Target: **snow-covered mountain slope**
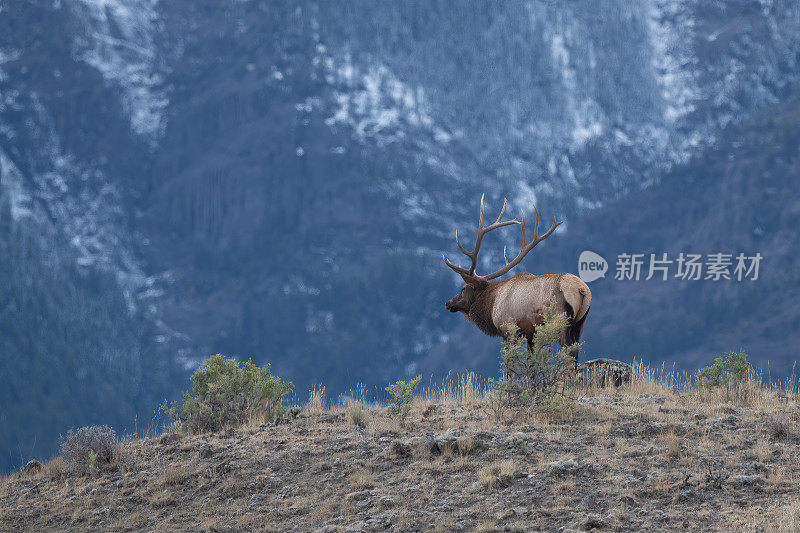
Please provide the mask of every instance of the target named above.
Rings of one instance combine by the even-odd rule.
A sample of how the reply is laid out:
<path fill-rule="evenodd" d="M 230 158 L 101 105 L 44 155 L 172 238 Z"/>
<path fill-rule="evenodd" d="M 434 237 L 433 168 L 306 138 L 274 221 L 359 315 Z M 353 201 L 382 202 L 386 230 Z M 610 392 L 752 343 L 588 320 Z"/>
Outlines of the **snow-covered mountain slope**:
<path fill-rule="evenodd" d="M 460 139 L 486 169 L 476 178 L 500 183 L 512 198 L 526 190 L 556 201 L 565 211 L 587 207 L 656 181 L 661 174 L 714 142 L 716 132 L 757 108 L 778 102 L 797 73 L 796 52 L 800 39 L 800 12 L 795 2 L 728 2 L 721 4 L 667 1 L 638 3 L 606 2 L 599 17 L 594 3 L 553 3 L 537 2 L 454 6 L 449 3 L 429 3 L 418 17 L 410 16 L 407 6 L 382 3 L 361 6 L 342 18 L 323 7 L 301 11 L 329 50 L 343 50 L 350 63 L 360 64 L 366 73 L 377 64 L 392 71 L 398 79 L 426 95 L 426 115 L 442 129 Z"/>

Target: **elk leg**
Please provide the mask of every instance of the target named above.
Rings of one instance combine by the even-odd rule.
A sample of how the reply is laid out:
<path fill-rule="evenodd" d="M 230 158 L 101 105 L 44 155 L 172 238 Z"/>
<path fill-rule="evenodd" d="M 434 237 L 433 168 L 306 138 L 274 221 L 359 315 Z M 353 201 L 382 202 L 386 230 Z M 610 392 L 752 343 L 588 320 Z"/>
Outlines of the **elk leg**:
<path fill-rule="evenodd" d="M 559 334 L 559 343 L 568 355 L 572 356 L 574 361 L 574 371 L 577 372 L 578 364 L 579 347 L 573 347 L 579 341 L 573 337 L 572 327 L 568 327 Z"/>
<path fill-rule="evenodd" d="M 513 336 L 509 335 L 503 334 L 503 338 L 506 343 L 510 341 L 515 342 L 524 337 L 527 339 L 529 350 L 532 350 L 532 336 L 529 336 L 519 331 L 517 331 Z M 503 374 L 505 379 L 508 380 L 518 376 L 521 374 L 516 373 L 516 368 L 511 373 L 505 365 L 503 365 Z M 529 361 L 531 357 L 531 351 L 526 356 L 526 360 Z"/>
<path fill-rule="evenodd" d="M 508 381 L 511 377 L 508 367 L 505 363 L 501 365 L 501 366 L 503 378 L 504 381 Z M 512 338 L 509 336 L 504 334 L 502 337 L 504 342 L 509 342 Z"/>

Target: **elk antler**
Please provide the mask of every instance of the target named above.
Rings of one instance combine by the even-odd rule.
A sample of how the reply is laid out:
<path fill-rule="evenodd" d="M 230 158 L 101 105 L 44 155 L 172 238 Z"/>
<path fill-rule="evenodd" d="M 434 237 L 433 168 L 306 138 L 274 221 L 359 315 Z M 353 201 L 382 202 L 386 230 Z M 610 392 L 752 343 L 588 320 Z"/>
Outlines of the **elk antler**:
<path fill-rule="evenodd" d="M 520 251 L 516 258 L 509 262 L 506 253 L 506 249 L 504 246 L 504 258 L 506 265 L 499 270 L 491 274 L 484 276 L 484 279 L 489 280 L 496 278 L 506 273 L 512 268 L 521 262 L 522 259 L 540 242 L 549 237 L 562 222 L 557 222 L 555 217 L 552 225 L 547 232 L 540 237 L 538 233 L 539 219 L 539 214 L 538 209 L 534 206 L 536 216 L 534 230 L 534 240 L 527 244 L 525 229 L 525 217 L 524 212 L 521 212 L 522 217 L 521 230 L 521 239 L 522 243 Z"/>
<path fill-rule="evenodd" d="M 536 214 L 533 242 L 527 243 L 525 228 L 525 216 L 523 211 L 521 223 L 515 219 L 508 221 L 501 221 L 507 206 L 507 200 L 505 200 L 500 215 L 494 223 L 487 227 L 483 227 L 483 195 L 481 201 L 480 214 L 476 244 L 472 252 L 467 251 L 461 244 L 456 231 L 456 242 L 461 252 L 471 259 L 471 266 L 469 270 L 454 265 L 443 255 L 444 262 L 457 273 L 480 278 L 488 281 L 503 275 L 520 262 L 537 244 L 551 235 L 562 222 L 556 222 L 555 216 L 553 224 L 545 234 L 539 237 L 538 230 L 540 216 L 537 208 L 534 206 Z M 477 257 L 483 236 L 490 231 L 504 226 L 520 224 L 522 245 L 519 254 L 509 263 L 506 250 L 504 246 L 504 254 L 505 266 L 496 272 L 483 276 L 476 275 L 475 270 L 477 263 Z"/>
<path fill-rule="evenodd" d="M 443 255 L 443 259 L 446 264 L 457 273 L 475 277 L 480 277 L 475 274 L 475 270 L 477 265 L 477 258 L 483 236 L 490 231 L 502 227 L 520 223 L 515 219 L 508 221 L 502 221 L 507 205 L 507 199 L 504 199 L 504 204 L 499 216 L 495 222 L 487 227 L 483 227 L 484 209 L 484 195 L 482 195 L 480 205 L 480 213 L 478 225 L 478 230 L 474 249 L 470 252 L 465 249 L 461 244 L 459 240 L 457 230 L 456 231 L 456 242 L 458 247 L 463 254 L 470 258 L 472 264 L 468 270 L 453 264 Z"/>

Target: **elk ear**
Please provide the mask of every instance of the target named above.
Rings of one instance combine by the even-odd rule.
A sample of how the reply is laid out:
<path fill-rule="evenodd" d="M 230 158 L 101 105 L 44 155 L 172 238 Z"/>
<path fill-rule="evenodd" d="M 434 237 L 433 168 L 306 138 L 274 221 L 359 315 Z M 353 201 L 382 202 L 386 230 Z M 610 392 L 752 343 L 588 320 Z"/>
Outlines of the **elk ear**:
<path fill-rule="evenodd" d="M 464 282 L 474 288 L 482 288 L 489 284 L 487 281 L 481 278 L 464 273 L 460 273 L 461 276 Z"/>

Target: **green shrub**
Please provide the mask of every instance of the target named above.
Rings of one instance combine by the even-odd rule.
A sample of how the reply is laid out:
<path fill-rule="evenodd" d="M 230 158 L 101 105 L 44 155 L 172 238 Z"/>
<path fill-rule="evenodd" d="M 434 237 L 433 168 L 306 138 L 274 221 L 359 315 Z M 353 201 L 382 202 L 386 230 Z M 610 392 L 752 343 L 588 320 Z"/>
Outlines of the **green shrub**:
<path fill-rule="evenodd" d="M 724 361 L 722 357 L 716 357 L 713 364 L 702 368 L 698 372 L 698 381 L 701 387 L 712 388 L 724 385 L 723 384 L 724 368 Z"/>
<path fill-rule="evenodd" d="M 738 352 L 727 352 L 724 359 L 721 357 L 716 357 L 713 364 L 700 369 L 698 373 L 698 380 L 701 386 L 708 388 L 737 386 L 742 384 L 750 367 L 746 352 L 741 350 Z"/>
<path fill-rule="evenodd" d="M 698 372 L 698 382 L 701 387 L 709 389 L 718 388 L 724 388 L 726 392 L 726 396 L 730 398 L 731 390 L 735 391 L 739 389 L 744 382 L 751 365 L 747 360 L 747 354 L 742 350 L 735 352 L 727 352 L 724 357 L 716 357 L 714 361 L 711 365 L 701 368 Z"/>
<path fill-rule="evenodd" d="M 552 395 L 563 392 L 569 377 L 575 358 L 571 355 L 579 346 L 574 345 L 565 347 L 559 346 L 558 342 L 561 332 L 567 328 L 569 324 L 566 313 L 556 313 L 555 304 L 551 303 L 544 312 L 544 322 L 537 326 L 533 339 L 532 347 L 528 346 L 526 339 L 514 324 L 504 326 L 505 335 L 501 350 L 501 369 L 503 377 L 499 380 L 493 381 L 493 390 L 490 396 L 491 404 L 490 408 L 497 412 L 499 406 L 513 406 L 517 407 L 541 404 L 548 401 Z"/>
<path fill-rule="evenodd" d="M 408 381 L 399 380 L 385 388 L 393 396 L 393 402 L 389 409 L 391 413 L 398 416 L 403 420 L 410 411 L 414 392 L 421 379 L 421 374 L 415 378 Z"/>
<path fill-rule="evenodd" d="M 266 420 L 276 420 L 283 412 L 282 399 L 293 390 L 293 384 L 289 382 L 282 382 L 279 377 L 270 375 L 270 364 L 260 367 L 248 360 L 244 365 L 233 359 L 217 353 L 202 364 L 191 376 L 192 392 L 184 392 L 182 402 L 173 402 L 168 407 L 165 401 L 161 409 L 177 423 L 191 431 L 215 431 L 227 426 L 240 425 L 255 418 Z"/>

